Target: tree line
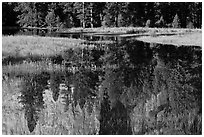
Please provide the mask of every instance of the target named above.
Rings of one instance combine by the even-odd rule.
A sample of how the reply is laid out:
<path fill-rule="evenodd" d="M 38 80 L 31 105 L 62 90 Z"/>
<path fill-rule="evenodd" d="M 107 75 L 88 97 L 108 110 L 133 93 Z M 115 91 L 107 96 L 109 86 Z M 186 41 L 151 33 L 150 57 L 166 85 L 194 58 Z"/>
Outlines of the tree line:
<path fill-rule="evenodd" d="M 85 28 L 102 27 L 130 27 L 128 26 L 137 27 L 163 27 L 186 28 L 201 28 L 202 24 L 202 2 L 2 2 L 2 23 L 3 27 L 6 26 L 41 27 L 53 27 L 64 28 L 81 27 Z"/>

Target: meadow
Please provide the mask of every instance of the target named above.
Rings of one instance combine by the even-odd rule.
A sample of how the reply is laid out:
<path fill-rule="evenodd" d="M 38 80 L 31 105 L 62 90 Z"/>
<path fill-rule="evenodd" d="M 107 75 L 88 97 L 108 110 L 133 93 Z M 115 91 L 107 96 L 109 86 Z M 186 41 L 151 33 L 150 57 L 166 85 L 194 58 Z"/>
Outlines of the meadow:
<path fill-rule="evenodd" d="M 58 38 L 50 37 L 30 36 L 3 36 L 2 39 L 2 54 L 3 58 L 5 58 L 9 56 L 21 57 L 25 57 L 30 55 L 37 56 L 47 57 L 52 56 L 58 54 L 63 51 L 69 48 L 77 47 L 78 46 L 82 46 L 82 44 L 83 40 L 76 39 Z"/>

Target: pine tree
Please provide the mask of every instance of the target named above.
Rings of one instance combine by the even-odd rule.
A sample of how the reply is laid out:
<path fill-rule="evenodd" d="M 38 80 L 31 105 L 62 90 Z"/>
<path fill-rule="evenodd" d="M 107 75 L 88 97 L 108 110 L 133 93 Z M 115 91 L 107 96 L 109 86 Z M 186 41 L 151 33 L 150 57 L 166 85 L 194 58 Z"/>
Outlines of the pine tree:
<path fill-rule="evenodd" d="M 68 28 L 77 27 L 78 23 L 78 19 L 76 19 L 76 15 L 74 6 L 74 2 L 64 2 L 60 3 L 60 4 L 63 9 L 63 12 L 65 17 L 64 24 L 66 28 Z"/>
<path fill-rule="evenodd" d="M 15 11 L 19 12 L 18 18 L 19 18 L 18 24 L 19 22 L 20 26 L 22 26 L 29 27 L 27 26 L 36 27 L 41 27 L 45 25 L 45 19 L 47 8 L 48 8 L 47 3 L 43 3 L 29 2 L 20 2 L 22 3 L 17 3 L 19 4 L 15 7 Z"/>
<path fill-rule="evenodd" d="M 173 27 L 189 27 L 189 23 L 191 27 L 201 28 L 202 22 L 202 2 L 188 2 L 184 3 L 180 2 L 179 3 L 165 2 L 154 2 L 156 3 L 148 2 L 105 2 L 101 2 L 97 3 L 93 2 L 65 2 L 67 3 L 57 2 L 46 3 L 40 2 L 19 2 L 21 3 L 7 4 L 3 3 L 3 26 L 9 26 L 12 21 L 7 17 L 7 13 L 13 15 L 18 16 L 18 25 L 26 27 L 46 27 L 47 25 L 45 19 L 46 16 L 53 10 L 57 19 L 59 15 L 60 24 L 64 24 L 65 27 L 99 27 L 104 25 L 117 27 L 124 26 L 145 26 L 146 21 L 149 19 L 151 20 L 151 24 L 156 23 L 154 24 L 158 27 L 170 26 L 175 17 L 175 19 Z M 6 11 L 7 7 L 11 13 Z M 12 11 L 13 7 L 15 12 L 14 14 Z M 187 18 L 190 18 L 190 21 L 187 21 Z M 178 17 L 180 21 L 176 21 Z"/>
<path fill-rule="evenodd" d="M 186 28 L 188 28 L 193 29 L 194 27 L 193 23 L 190 18 L 187 18 L 187 22 L 186 25 L 187 23 Z"/>
<path fill-rule="evenodd" d="M 180 28 L 180 21 L 178 15 L 176 14 L 172 23 L 173 28 Z"/>
<path fill-rule="evenodd" d="M 84 2 L 75 2 L 74 5 L 74 7 L 77 19 L 81 20 L 80 21 L 80 23 L 81 27 L 85 28 L 85 23 L 84 10 Z"/>
<path fill-rule="evenodd" d="M 106 13 L 103 12 L 105 8 L 105 4 L 107 3 L 104 2 L 94 2 L 93 5 L 93 21 L 94 27 L 100 27 L 104 25 L 102 25 L 103 19 Z"/>
<path fill-rule="evenodd" d="M 45 20 L 48 26 L 51 27 L 56 27 L 57 23 L 56 20 L 56 16 L 54 12 L 54 10 L 53 10 L 49 12 L 46 17 L 46 20 Z"/>
<path fill-rule="evenodd" d="M 107 26 L 111 26 L 118 27 L 120 25 L 124 26 L 123 25 L 124 19 L 123 17 L 125 13 L 126 15 L 127 9 L 127 3 L 123 2 L 108 2 L 108 4 L 107 2 L 105 6 L 106 8 L 104 9 L 104 13 L 106 13 L 104 20 L 106 22 Z"/>

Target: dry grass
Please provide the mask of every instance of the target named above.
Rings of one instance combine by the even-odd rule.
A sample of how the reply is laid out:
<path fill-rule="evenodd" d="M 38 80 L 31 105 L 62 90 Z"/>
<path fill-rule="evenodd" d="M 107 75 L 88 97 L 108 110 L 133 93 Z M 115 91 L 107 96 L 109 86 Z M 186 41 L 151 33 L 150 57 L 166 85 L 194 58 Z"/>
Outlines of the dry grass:
<path fill-rule="evenodd" d="M 146 36 L 137 38 L 137 40 L 144 41 L 144 42 L 153 43 L 168 44 L 179 45 L 179 46 L 183 45 L 196 46 L 200 46 L 201 48 L 202 44 L 202 32 L 195 32 L 193 33 L 185 33 L 181 35 L 165 36 L 160 36 L 156 37 Z"/>

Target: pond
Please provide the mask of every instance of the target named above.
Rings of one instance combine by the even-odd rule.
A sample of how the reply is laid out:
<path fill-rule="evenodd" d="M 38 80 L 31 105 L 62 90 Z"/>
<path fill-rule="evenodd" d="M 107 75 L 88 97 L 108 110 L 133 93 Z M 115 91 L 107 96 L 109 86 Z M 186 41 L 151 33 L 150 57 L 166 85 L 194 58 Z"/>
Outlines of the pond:
<path fill-rule="evenodd" d="M 197 118 L 202 115 L 202 51 L 201 47 L 189 46 L 180 46 L 145 43 L 140 41 L 117 37 L 113 37 L 91 36 L 79 34 L 59 34 L 56 36 L 64 37 L 81 38 L 86 40 L 87 47 L 70 49 L 64 52 L 60 62 L 51 62 L 55 65 L 60 64 L 62 69 L 58 70 L 51 69 L 50 71 L 45 71 L 35 74 L 31 74 L 20 76 L 23 80 L 22 88 L 19 97 L 27 123 L 28 130 L 37 134 L 44 134 L 43 128 L 47 128 L 56 129 L 56 134 L 90 134 L 113 135 L 146 134 L 154 134 L 155 130 L 162 134 L 169 134 L 170 130 L 176 130 L 176 126 L 171 125 L 174 116 L 174 124 L 178 126 L 178 121 L 186 126 L 179 126 L 183 134 L 200 134 L 199 127 L 199 122 L 195 123 Z M 196 110 L 196 116 L 192 119 L 192 124 L 185 125 L 185 121 L 187 114 L 191 114 L 193 110 Z M 97 44 L 96 41 L 110 41 L 109 43 Z M 46 134 L 54 134 L 52 131 Z M 89 46 L 90 42 L 92 46 Z"/>

